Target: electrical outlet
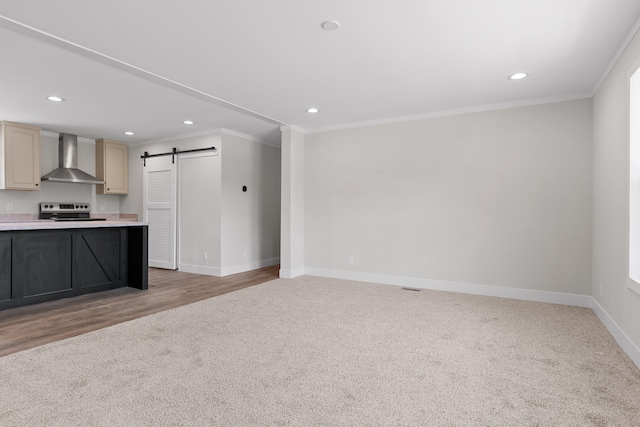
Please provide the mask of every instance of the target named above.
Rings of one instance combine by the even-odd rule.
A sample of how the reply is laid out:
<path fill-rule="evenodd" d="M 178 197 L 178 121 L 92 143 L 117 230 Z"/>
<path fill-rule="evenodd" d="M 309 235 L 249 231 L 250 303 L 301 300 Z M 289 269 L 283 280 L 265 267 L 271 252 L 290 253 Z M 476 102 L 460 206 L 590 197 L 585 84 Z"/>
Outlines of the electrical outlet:
<path fill-rule="evenodd" d="M 100 211 L 104 211 L 105 209 L 105 204 L 102 203 L 99 205 Z"/>
<path fill-rule="evenodd" d="M 6 210 L 8 211 L 12 211 L 14 210 L 14 206 L 13 203 L 7 203 L 6 206 Z"/>
<path fill-rule="evenodd" d="M 203 252 L 203 259 L 206 260 L 208 259 L 208 255 L 207 252 Z"/>
<path fill-rule="evenodd" d="M 601 284 L 600 283 L 599 290 L 600 297 L 603 297 L 603 285 Z"/>
<path fill-rule="evenodd" d="M 353 257 L 349 257 L 348 260 L 349 265 L 353 266 L 354 264 L 354 259 Z"/>

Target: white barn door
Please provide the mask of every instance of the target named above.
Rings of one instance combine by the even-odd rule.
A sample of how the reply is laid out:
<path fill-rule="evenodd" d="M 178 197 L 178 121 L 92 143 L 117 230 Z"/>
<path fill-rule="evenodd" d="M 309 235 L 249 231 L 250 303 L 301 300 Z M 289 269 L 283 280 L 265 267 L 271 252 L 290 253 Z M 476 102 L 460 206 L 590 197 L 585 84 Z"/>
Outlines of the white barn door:
<path fill-rule="evenodd" d="M 176 187 L 177 183 L 176 164 L 172 162 L 172 155 L 146 159 L 143 176 L 144 199 L 143 204 L 144 220 L 149 226 L 148 248 L 149 258 L 148 263 L 149 267 L 155 267 L 175 270 L 177 268 L 176 261 Z"/>

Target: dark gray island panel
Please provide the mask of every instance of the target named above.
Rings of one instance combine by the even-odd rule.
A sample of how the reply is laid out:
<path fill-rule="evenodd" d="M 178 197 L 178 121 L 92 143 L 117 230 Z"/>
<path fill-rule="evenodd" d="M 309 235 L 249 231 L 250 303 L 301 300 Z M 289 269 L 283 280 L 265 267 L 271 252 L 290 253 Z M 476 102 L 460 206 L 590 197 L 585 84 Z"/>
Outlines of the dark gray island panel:
<path fill-rule="evenodd" d="M 126 238 L 124 229 L 104 228 L 106 229 L 89 229 L 73 235 L 73 288 L 85 288 L 95 286 L 114 284 L 120 284 L 124 275 L 123 270 L 128 261 L 122 257 L 126 255 Z"/>
<path fill-rule="evenodd" d="M 0 309 L 10 308 L 127 286 L 142 289 L 148 289 L 147 232 L 147 225 L 138 226 L 70 228 L 70 229 L 25 230 L 5 231 L 0 232 Z"/>
<path fill-rule="evenodd" d="M 3 301 L 10 300 L 12 296 L 12 292 L 11 287 L 12 287 L 11 276 L 11 238 L 3 237 L 0 233 L 0 303 Z"/>
<path fill-rule="evenodd" d="M 12 239 L 12 299 L 29 298 L 42 295 L 63 292 L 71 290 L 71 234 L 58 232 L 32 232 Z"/>
<path fill-rule="evenodd" d="M 148 225 L 138 227 L 130 227 L 128 230 L 128 256 L 129 264 L 133 266 L 144 265 L 144 268 L 129 268 L 127 274 L 129 286 L 141 289 L 148 289 Z"/>

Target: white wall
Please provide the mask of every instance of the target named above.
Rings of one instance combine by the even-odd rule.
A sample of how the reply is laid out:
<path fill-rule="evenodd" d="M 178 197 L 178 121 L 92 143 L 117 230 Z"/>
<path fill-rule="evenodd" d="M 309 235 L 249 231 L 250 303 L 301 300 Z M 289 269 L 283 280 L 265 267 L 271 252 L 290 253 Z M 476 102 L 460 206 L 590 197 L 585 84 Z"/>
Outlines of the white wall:
<path fill-rule="evenodd" d="M 612 70 L 598 89 L 593 99 L 594 118 L 593 183 L 593 297 L 620 330 L 635 346 L 635 351 L 638 356 L 636 363 L 640 363 L 640 296 L 627 286 L 628 268 L 628 240 L 629 206 L 628 201 L 629 175 L 629 74 L 640 66 L 640 35 L 636 34 Z"/>
<path fill-rule="evenodd" d="M 40 185 L 40 191 L 26 191 L 0 190 L 0 213 L 7 214 L 39 214 L 39 202 L 87 202 L 92 204 L 92 212 L 97 213 L 120 213 L 120 196 L 114 195 L 95 195 L 95 186 L 86 184 L 62 183 L 43 181 Z M 58 167 L 58 133 L 41 132 L 41 176 Z M 78 138 L 78 168 L 90 174 L 95 176 L 95 141 L 90 139 Z M 13 203 L 14 207 L 13 211 L 6 210 L 7 203 Z"/>
<path fill-rule="evenodd" d="M 304 160 L 304 135 L 296 129 L 284 128 L 282 132 L 281 203 L 281 262 L 280 277 L 287 278 L 295 277 L 304 274 Z"/>
<path fill-rule="evenodd" d="M 220 156 L 208 151 L 204 153 L 180 155 L 178 161 L 178 204 L 179 208 L 178 219 L 179 223 L 178 268 L 183 271 L 220 276 L 221 272 L 221 167 Z"/>
<path fill-rule="evenodd" d="M 358 278 L 379 278 L 383 281 L 401 277 L 583 295 L 591 294 L 591 101 L 587 99 L 432 119 L 304 135 L 304 264 L 306 273 Z"/>
<path fill-rule="evenodd" d="M 227 275 L 280 263 L 280 149 L 230 134 L 222 134 L 222 228 L 221 232 L 222 242 L 222 274 Z M 247 192 L 242 191 L 243 186 L 247 186 Z"/>

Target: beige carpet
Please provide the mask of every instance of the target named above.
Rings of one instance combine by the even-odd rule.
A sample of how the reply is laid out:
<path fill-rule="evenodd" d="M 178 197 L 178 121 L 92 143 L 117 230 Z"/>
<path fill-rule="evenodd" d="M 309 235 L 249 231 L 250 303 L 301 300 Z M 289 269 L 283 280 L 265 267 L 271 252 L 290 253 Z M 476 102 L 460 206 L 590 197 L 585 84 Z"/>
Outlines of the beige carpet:
<path fill-rule="evenodd" d="M 298 279 L 278 280 L 41 347 L 0 358 L 0 426 L 71 425 L 133 426 L 141 425 L 278 426 L 640 426 L 640 371 L 626 356 L 590 309 L 432 291 L 410 292 L 399 287 L 306 277 Z"/>

